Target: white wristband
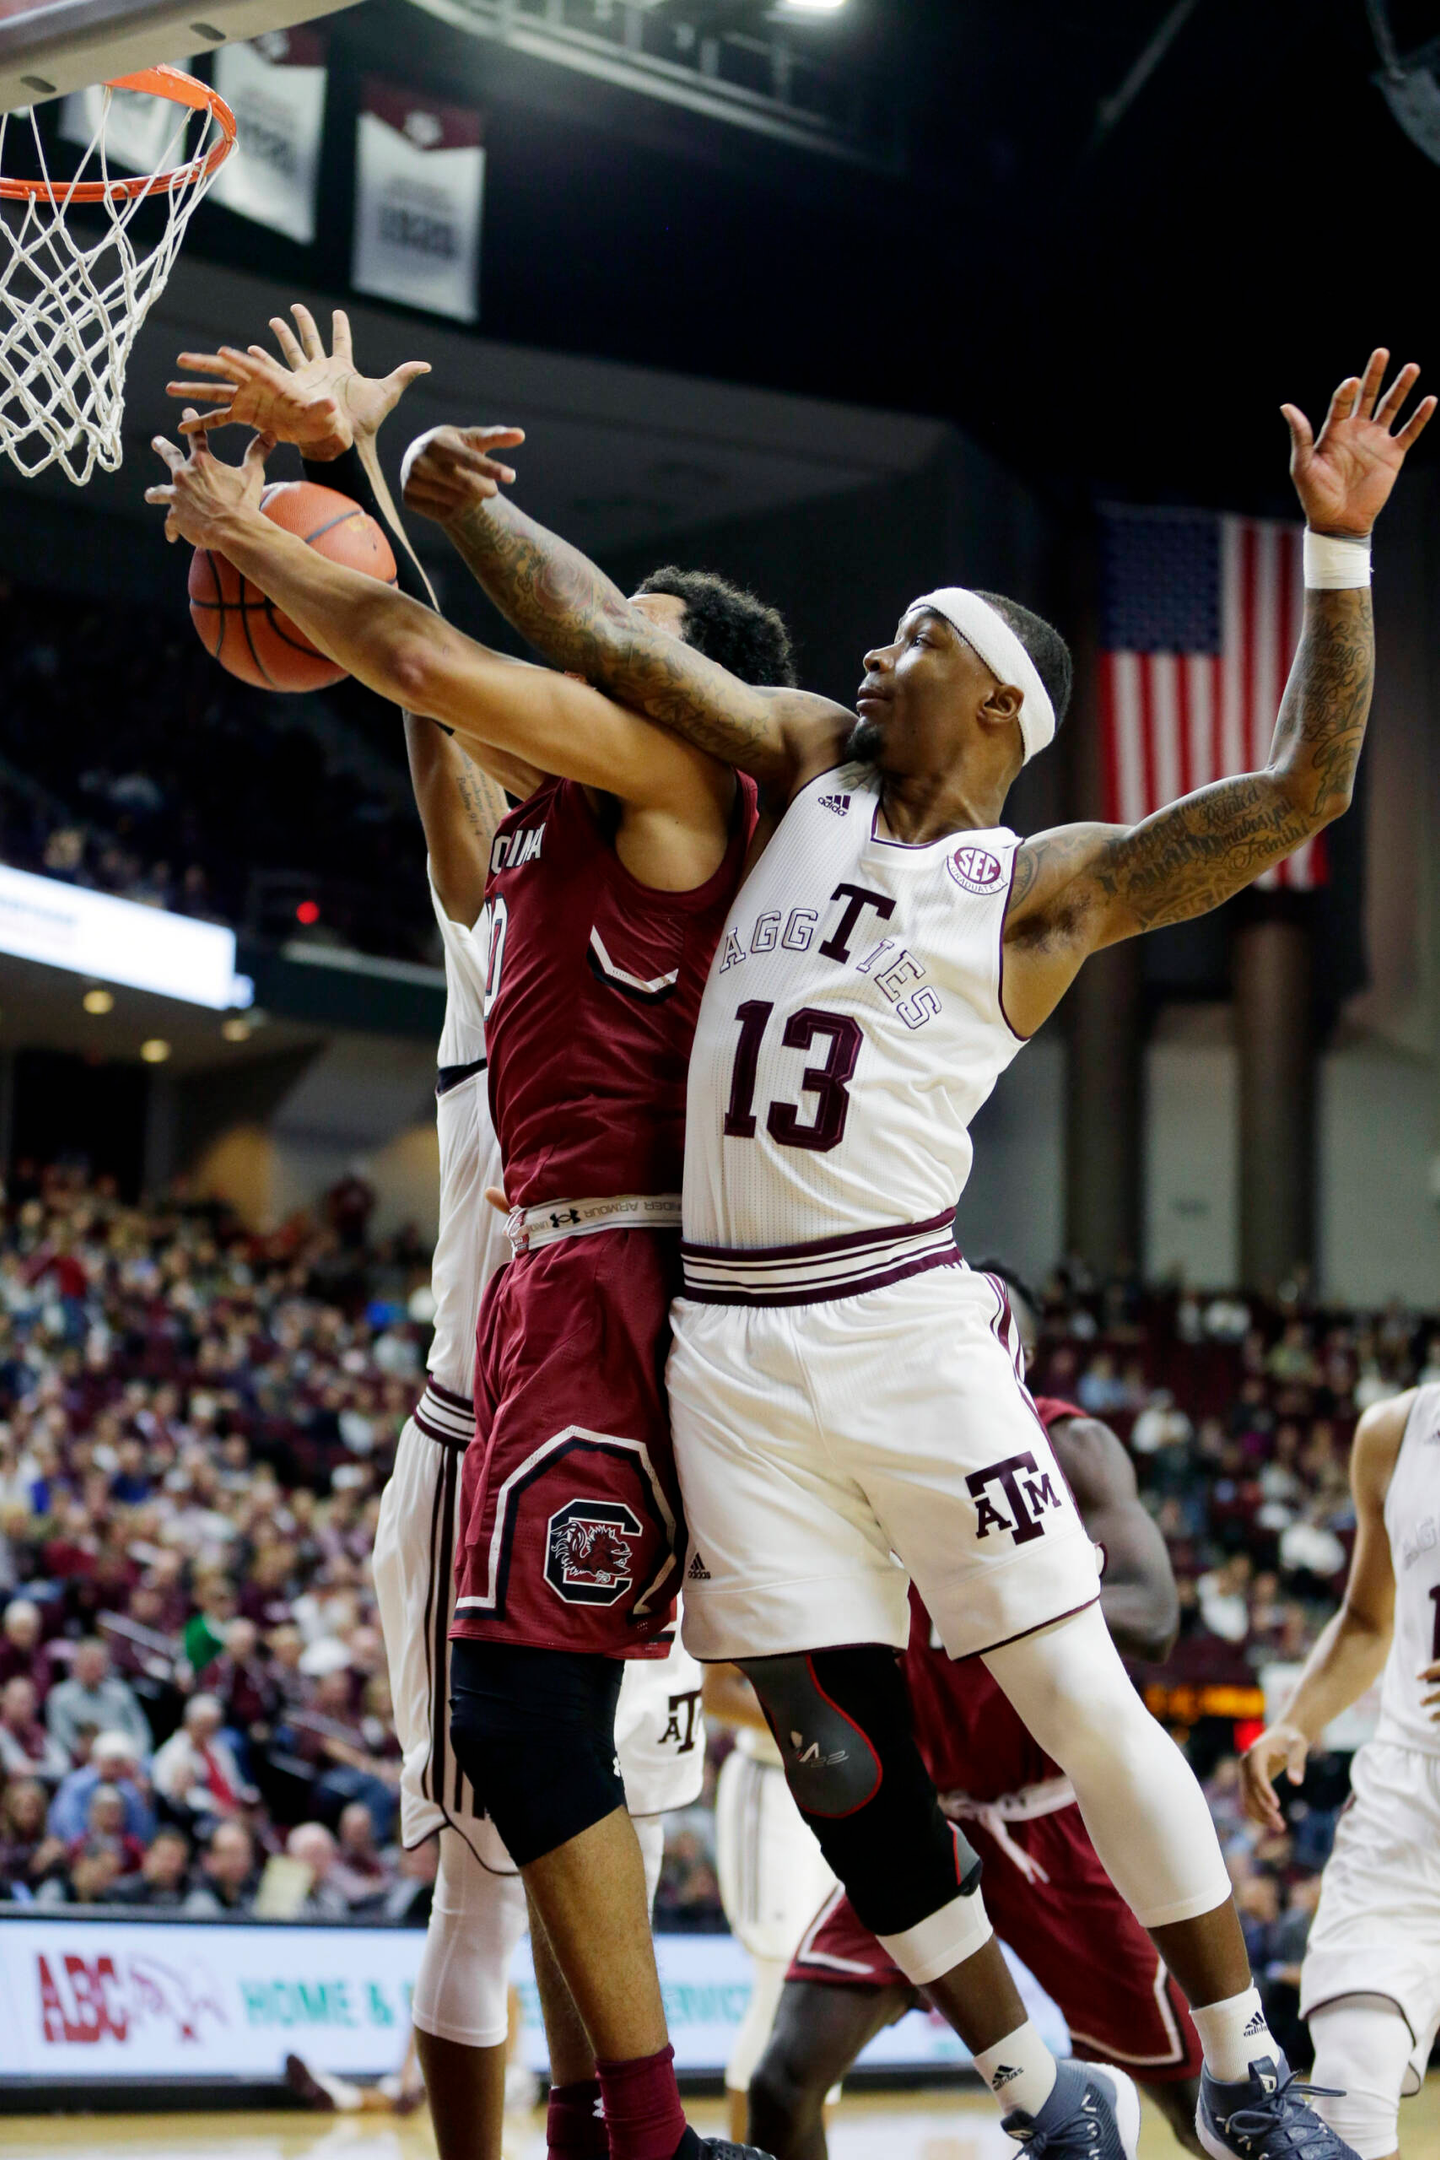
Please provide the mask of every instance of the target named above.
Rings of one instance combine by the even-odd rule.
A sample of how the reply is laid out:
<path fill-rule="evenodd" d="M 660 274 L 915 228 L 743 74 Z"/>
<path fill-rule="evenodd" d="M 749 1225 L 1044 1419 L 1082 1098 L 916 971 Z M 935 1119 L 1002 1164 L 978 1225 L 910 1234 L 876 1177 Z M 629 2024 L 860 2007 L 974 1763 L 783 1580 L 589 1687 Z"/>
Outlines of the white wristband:
<path fill-rule="evenodd" d="M 1358 539 L 1314 532 L 1306 528 L 1303 541 L 1303 576 L 1306 589 L 1332 590 L 1365 587 L 1371 583 L 1371 548 L 1369 539 Z"/>

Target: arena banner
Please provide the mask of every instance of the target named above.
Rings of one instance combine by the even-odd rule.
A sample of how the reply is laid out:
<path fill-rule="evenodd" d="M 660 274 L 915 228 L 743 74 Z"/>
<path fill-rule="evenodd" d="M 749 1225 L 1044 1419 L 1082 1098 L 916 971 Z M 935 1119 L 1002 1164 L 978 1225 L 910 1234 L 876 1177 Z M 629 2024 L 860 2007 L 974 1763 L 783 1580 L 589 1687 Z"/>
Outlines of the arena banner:
<path fill-rule="evenodd" d="M 0 952 L 217 1010 L 251 1003 L 253 983 L 235 973 L 236 937 L 229 928 L 0 865 Z"/>
<path fill-rule="evenodd" d="M 485 158 L 482 115 L 476 110 L 446 104 L 375 77 L 365 80 L 357 126 L 356 191 L 351 279 L 357 290 L 465 322 L 477 320 L 480 240 Z"/>
<path fill-rule="evenodd" d="M 408 2042 L 410 2001 L 424 1939 L 418 1929 L 169 1921 L 56 1913 L 42 1918 L 13 1907 L 0 1916 L 0 2086 L 7 2078 L 71 2083 L 208 2079 L 279 2080 L 289 2051 L 328 2072 L 363 2078 L 397 2070 Z M 727 1935 L 659 1935 L 656 1944 L 666 2011 L 679 2071 L 715 2075 L 723 2068 L 748 2005 L 751 1967 L 740 1945 Z M 929 2069 L 964 2066 L 970 2057 L 940 2018 L 915 2012 L 877 2036 L 861 2059 L 865 2067 Z M 521 1944 L 512 1973 L 524 2007 L 523 2058 L 538 2072 L 546 2068 L 546 2047 L 527 1944 Z M 1027 2009 L 1057 2053 L 1069 2051 L 1064 2025 L 1027 1971 L 1015 1967 Z"/>
<path fill-rule="evenodd" d="M 230 210 L 307 245 L 315 238 L 317 187 L 327 81 L 325 36 L 313 29 L 301 27 L 267 33 L 252 42 L 220 46 L 213 58 L 215 86 L 233 109 L 239 128 L 238 149 L 221 168 L 210 198 Z"/>

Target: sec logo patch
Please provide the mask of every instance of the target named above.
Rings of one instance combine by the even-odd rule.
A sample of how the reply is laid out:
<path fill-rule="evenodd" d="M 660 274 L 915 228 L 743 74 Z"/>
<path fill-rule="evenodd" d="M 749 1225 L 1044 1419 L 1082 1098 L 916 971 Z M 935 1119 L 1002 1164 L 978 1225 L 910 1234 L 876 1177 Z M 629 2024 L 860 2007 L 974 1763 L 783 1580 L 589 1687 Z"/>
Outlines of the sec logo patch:
<path fill-rule="evenodd" d="M 962 845 L 947 856 L 947 868 L 954 881 L 965 891 L 981 896 L 989 895 L 999 887 L 1003 873 L 1001 861 L 992 852 L 973 845 Z"/>

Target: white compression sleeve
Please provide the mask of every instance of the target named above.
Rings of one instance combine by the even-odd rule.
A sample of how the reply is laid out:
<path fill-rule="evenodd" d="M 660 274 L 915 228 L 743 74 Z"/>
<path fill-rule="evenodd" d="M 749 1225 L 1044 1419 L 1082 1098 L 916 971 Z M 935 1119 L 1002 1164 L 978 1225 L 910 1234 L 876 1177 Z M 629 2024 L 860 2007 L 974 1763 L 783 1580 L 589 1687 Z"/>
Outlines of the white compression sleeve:
<path fill-rule="evenodd" d="M 1182 1753 L 1140 1701 L 1115 1649 L 1097 1603 L 1065 1622 L 985 1655 L 984 1662 L 1038 1743 L 1066 1772 L 1075 1788 L 1085 1825 L 1105 1869 L 1143 1926 L 1156 1927 L 1206 1914 L 1230 1899 L 1231 1886 L 1203 1792 Z"/>
<path fill-rule="evenodd" d="M 528 1920 L 526 1901 L 520 1877 L 495 1875 L 482 1868 L 461 1835 L 447 1827 L 439 1832 L 440 1858 L 429 1924 L 412 2001 L 412 2019 L 419 2029 L 439 2039 L 476 2049 L 504 2044 L 508 2028 L 508 1983 L 512 1956 Z"/>
<path fill-rule="evenodd" d="M 1364 2160 L 1386 2160 L 1398 2151 L 1398 2109 L 1414 2045 L 1409 2027 L 1394 2004 L 1373 1995 L 1342 1998 L 1313 2012 L 1309 2021 L 1316 2052 L 1313 2083 L 1338 2090 L 1342 2097 L 1316 2099 L 1316 2112 Z"/>

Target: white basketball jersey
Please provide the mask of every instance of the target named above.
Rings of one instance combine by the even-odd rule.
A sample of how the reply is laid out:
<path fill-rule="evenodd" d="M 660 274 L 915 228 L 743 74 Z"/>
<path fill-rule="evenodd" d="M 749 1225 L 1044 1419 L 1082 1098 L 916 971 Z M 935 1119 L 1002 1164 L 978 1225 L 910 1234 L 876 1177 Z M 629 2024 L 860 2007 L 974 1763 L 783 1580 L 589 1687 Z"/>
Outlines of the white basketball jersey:
<path fill-rule="evenodd" d="M 431 898 L 444 946 L 446 1009 L 438 1056 L 437 1124 L 440 1156 L 439 1224 L 432 1265 L 432 1289 L 436 1304 L 429 1370 L 444 1388 L 467 1399 L 473 1395 L 477 1323 L 482 1294 L 493 1272 L 511 1256 L 503 1217 L 485 1201 L 485 1187 L 503 1185 L 499 1149 L 490 1116 L 483 1016 L 487 956 L 479 933 L 448 918 L 431 879 Z"/>
<path fill-rule="evenodd" d="M 690 1064 L 683 1229 L 688 1247 L 778 1248 L 949 1216 L 969 1176 L 971 1121 L 1021 1046 L 1001 1009 L 1001 936 L 1018 837 L 1005 828 L 956 833 L 922 846 L 880 837 L 880 780 L 872 767 L 855 763 L 826 773 L 802 789 L 736 900 L 704 994 Z"/>
<path fill-rule="evenodd" d="M 1421 1669 L 1440 1660 L 1440 1384 L 1420 1388 L 1413 1402 L 1385 1502 L 1384 1519 L 1390 1542 L 1396 1589 L 1394 1636 L 1382 1679 L 1381 1711 L 1374 1739 L 1440 1757 L 1440 1729 L 1422 1708 L 1422 1695 L 1434 1691 L 1418 1679 Z"/>

